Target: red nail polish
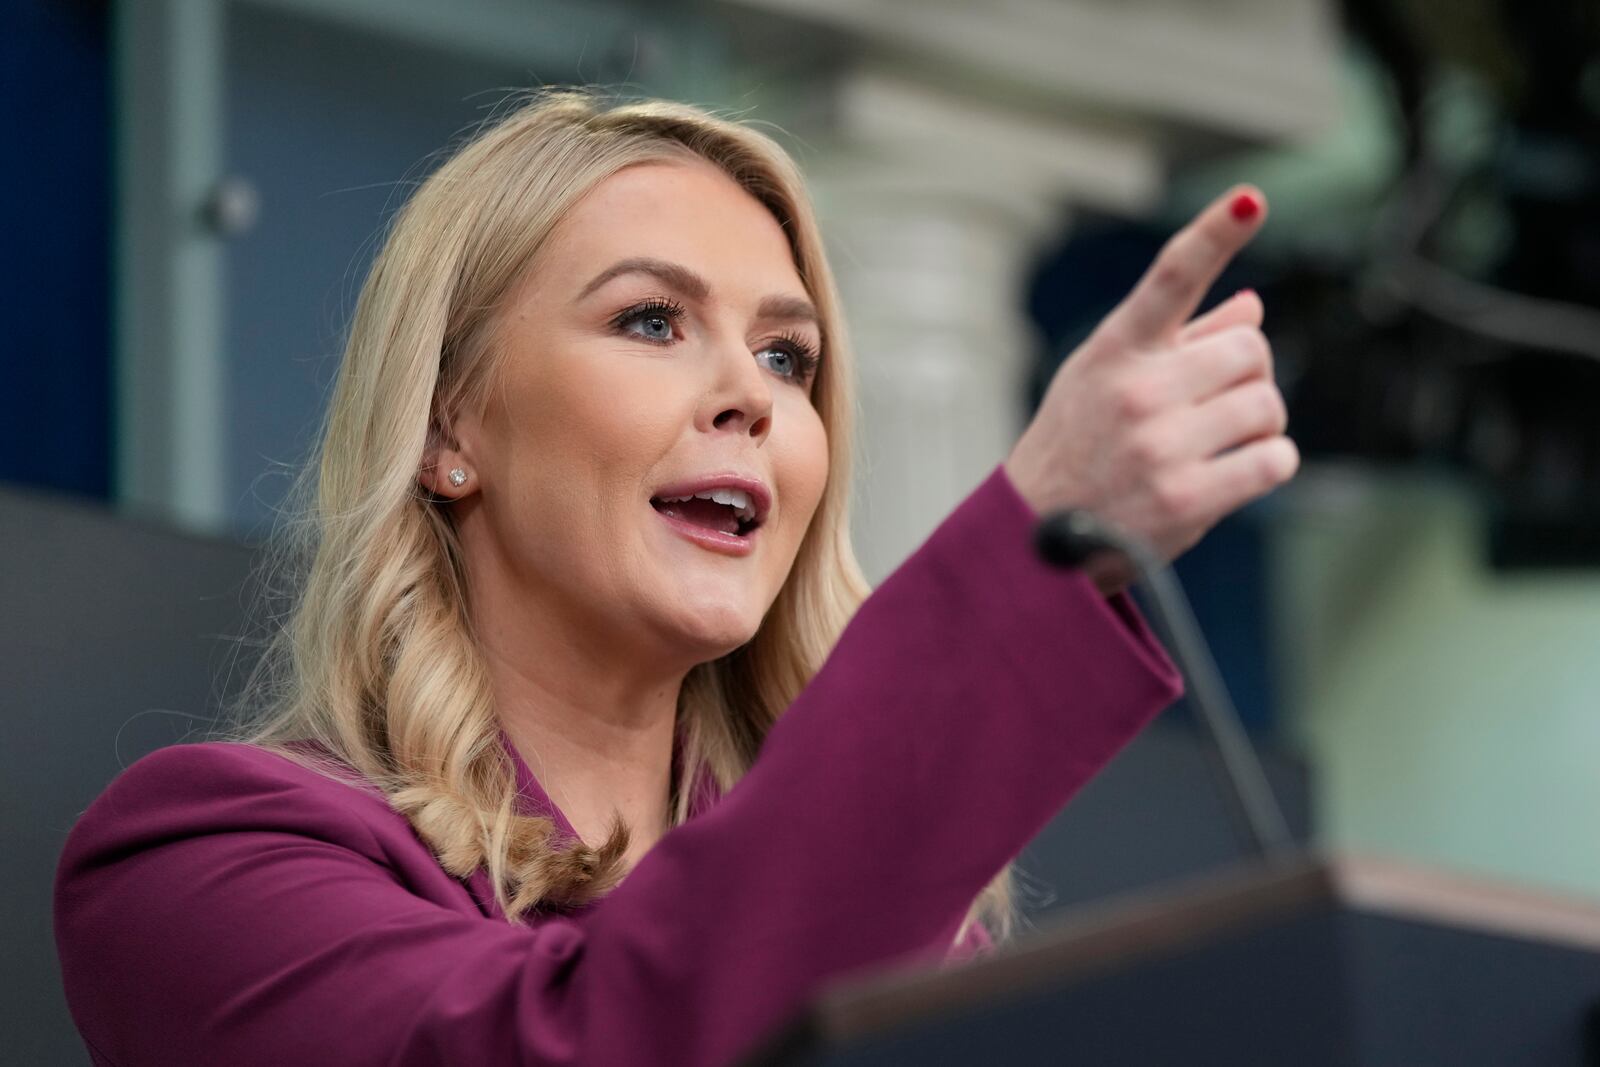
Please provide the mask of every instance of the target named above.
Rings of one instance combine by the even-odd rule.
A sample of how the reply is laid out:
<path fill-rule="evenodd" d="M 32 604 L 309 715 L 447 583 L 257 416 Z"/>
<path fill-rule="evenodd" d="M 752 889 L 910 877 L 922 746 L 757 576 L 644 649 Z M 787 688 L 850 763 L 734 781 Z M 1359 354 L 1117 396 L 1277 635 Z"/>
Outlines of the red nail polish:
<path fill-rule="evenodd" d="M 1257 197 L 1250 193 L 1241 193 L 1232 200 L 1230 210 L 1233 217 L 1240 222 L 1247 222 L 1254 219 L 1261 212 L 1261 203 Z"/>

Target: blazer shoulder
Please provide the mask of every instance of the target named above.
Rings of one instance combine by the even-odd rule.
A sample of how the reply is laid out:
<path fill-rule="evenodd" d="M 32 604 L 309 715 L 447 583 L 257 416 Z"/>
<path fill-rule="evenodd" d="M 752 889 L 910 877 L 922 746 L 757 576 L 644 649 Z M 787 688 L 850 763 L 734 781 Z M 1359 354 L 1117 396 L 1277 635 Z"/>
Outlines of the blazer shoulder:
<path fill-rule="evenodd" d="M 292 832 L 336 842 L 368 852 L 383 829 L 405 820 L 388 805 L 382 793 L 348 767 L 307 747 L 295 758 L 265 747 L 235 742 L 204 742 L 169 746 L 145 756 L 124 770 L 87 809 L 74 829 L 69 846 L 110 835 L 124 847 L 151 844 L 158 840 L 234 831 Z"/>

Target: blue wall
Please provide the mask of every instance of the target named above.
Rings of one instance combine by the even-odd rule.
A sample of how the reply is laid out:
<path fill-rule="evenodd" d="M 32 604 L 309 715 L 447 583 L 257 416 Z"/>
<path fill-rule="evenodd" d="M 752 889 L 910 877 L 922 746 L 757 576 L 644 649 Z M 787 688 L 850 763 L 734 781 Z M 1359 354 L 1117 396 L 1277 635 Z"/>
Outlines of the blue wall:
<path fill-rule="evenodd" d="M 1174 568 L 1187 591 L 1193 608 L 1244 723 L 1253 730 L 1271 730 L 1278 698 L 1272 667 L 1276 659 L 1270 615 L 1264 506 L 1256 504 L 1226 518 L 1197 545 L 1176 562 Z M 1033 402 L 1037 401 L 1060 362 L 1128 292 L 1155 257 L 1167 235 L 1165 231 L 1127 222 L 1086 218 L 1074 227 L 1067 242 L 1041 262 L 1030 293 L 1029 311 L 1047 339 L 1051 355 L 1037 367 Z M 1244 258 L 1228 267 L 1213 290 L 1212 301 L 1248 286 L 1255 286 L 1271 302 L 1262 275 Z"/>
<path fill-rule="evenodd" d="M 313 446 L 355 301 L 388 222 L 454 135 L 485 117 L 507 87 L 536 80 L 526 73 L 295 16 L 234 4 L 227 23 L 226 172 L 251 184 L 260 198 L 259 224 L 227 241 L 225 262 L 227 509 L 236 533 L 254 538 L 268 533 L 296 470 Z"/>
<path fill-rule="evenodd" d="M 0 242 L 6 261 L 0 303 L 6 413 L 0 420 L 0 480 L 105 497 L 110 494 L 111 395 L 110 326 L 110 146 L 108 4 L 78 0 L 8 0 L 0 6 L 0 100 L 4 100 L 5 118 L 0 145 L 0 204 L 4 205 L 5 232 Z"/>

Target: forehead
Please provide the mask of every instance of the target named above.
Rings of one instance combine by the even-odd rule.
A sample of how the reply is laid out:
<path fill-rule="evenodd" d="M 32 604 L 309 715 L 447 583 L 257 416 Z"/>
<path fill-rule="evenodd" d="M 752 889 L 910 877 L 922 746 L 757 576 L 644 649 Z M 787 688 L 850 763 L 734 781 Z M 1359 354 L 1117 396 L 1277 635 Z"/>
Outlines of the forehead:
<path fill-rule="evenodd" d="M 681 264 L 704 276 L 721 296 L 805 295 L 786 236 L 776 218 L 755 197 L 709 163 L 689 160 L 632 165 L 612 175 L 581 198 L 559 223 L 533 272 L 548 282 L 560 280 L 562 289 L 580 289 L 594 274 L 622 258 L 653 257 Z"/>

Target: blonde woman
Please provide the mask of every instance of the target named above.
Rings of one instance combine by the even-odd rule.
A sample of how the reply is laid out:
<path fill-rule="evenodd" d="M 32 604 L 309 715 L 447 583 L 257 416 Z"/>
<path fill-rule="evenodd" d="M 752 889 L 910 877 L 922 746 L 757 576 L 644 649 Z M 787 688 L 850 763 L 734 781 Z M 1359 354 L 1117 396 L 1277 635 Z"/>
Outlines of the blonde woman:
<path fill-rule="evenodd" d="M 80 819 L 57 875 L 57 933 L 69 1003 L 96 1064 L 718 1064 L 754 1044 L 829 976 L 897 958 L 939 959 L 980 951 L 1005 918 L 1005 865 L 1069 796 L 1176 694 L 1172 670 L 1109 575 L 1049 572 L 1028 547 L 1038 511 L 1086 505 L 1176 554 L 1225 513 L 1288 479 L 1296 465 L 1251 293 L 1187 323 L 1214 275 L 1260 224 L 1260 195 L 1243 189 L 1204 212 L 1062 372 L 1014 453 L 870 598 L 846 541 L 851 360 L 819 235 L 795 168 L 773 142 L 748 128 L 668 103 L 605 106 L 565 92 L 540 96 L 473 140 L 422 185 L 399 216 L 361 296 L 320 452 L 301 590 L 260 692 L 267 711 L 245 737 L 160 751 L 129 768 Z"/>

